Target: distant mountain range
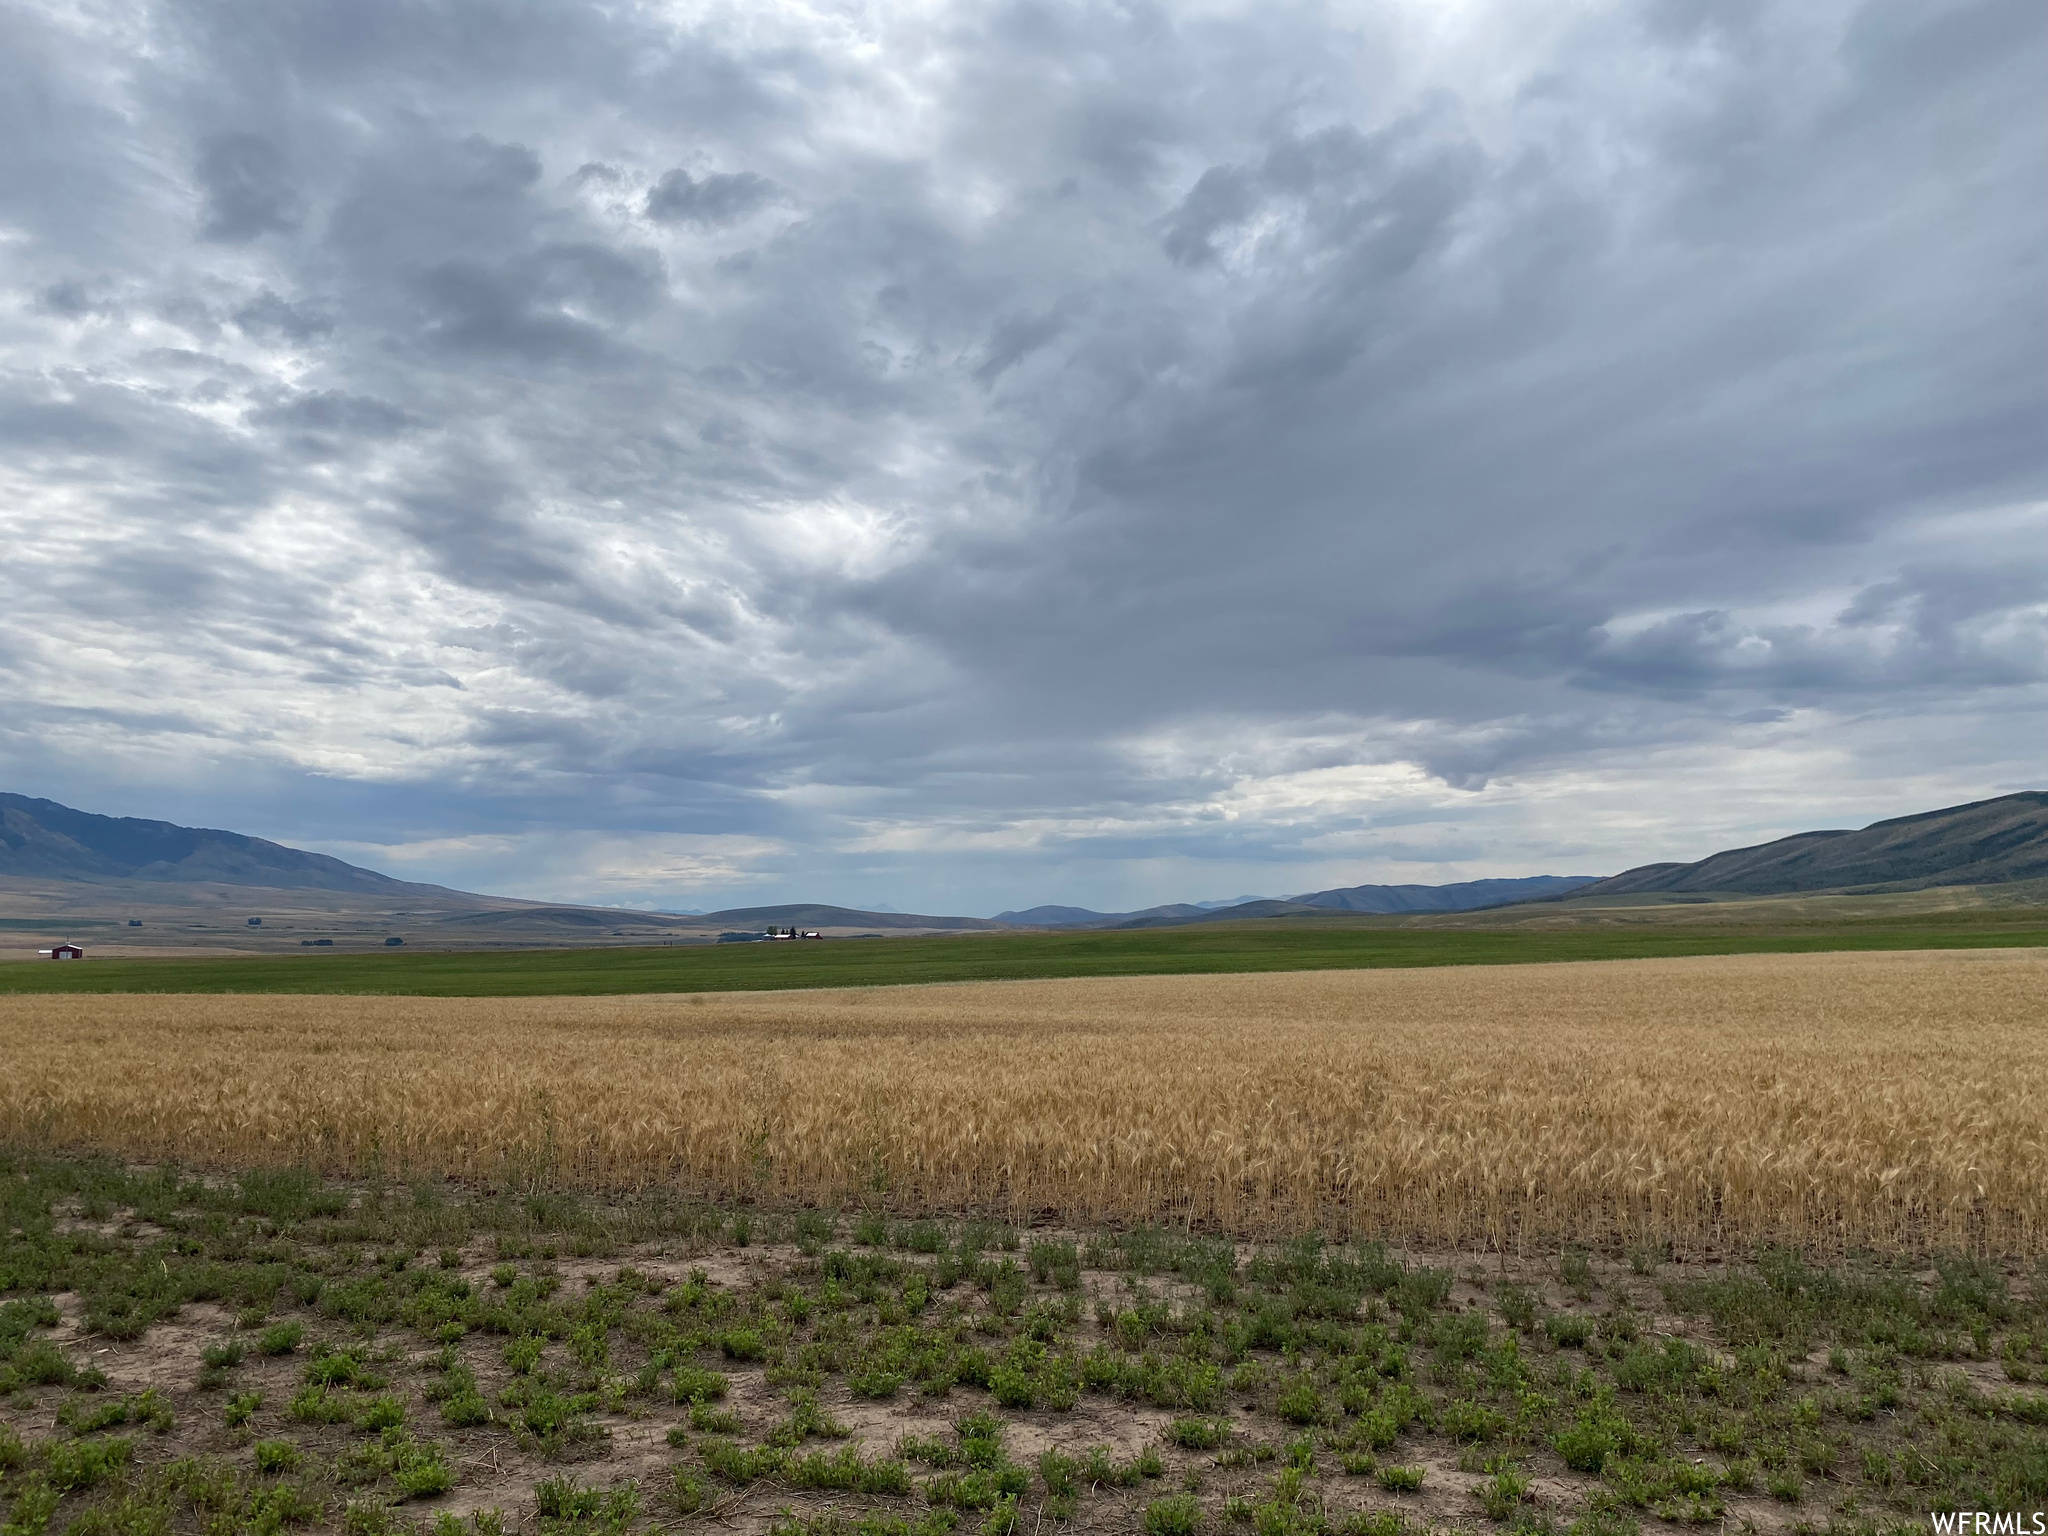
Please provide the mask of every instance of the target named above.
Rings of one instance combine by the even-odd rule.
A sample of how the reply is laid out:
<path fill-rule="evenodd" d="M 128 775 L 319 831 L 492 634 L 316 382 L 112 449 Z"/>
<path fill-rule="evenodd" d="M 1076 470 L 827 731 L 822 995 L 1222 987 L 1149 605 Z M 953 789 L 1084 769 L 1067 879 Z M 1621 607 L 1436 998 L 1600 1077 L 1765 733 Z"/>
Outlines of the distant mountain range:
<path fill-rule="evenodd" d="M 1649 864 L 1610 877 L 1544 876 L 1424 885 L 1359 885 L 1276 899 L 1174 904 L 1115 914 L 1056 904 L 1003 912 L 993 920 L 870 911 L 803 903 L 729 909 L 703 914 L 641 914 L 477 895 L 400 880 L 332 858 L 242 834 L 77 811 L 52 801 L 0 792 L 0 881 L 59 881 L 140 890 L 261 888 L 358 896 L 379 904 L 397 898 L 427 898 L 453 921 L 481 930 L 517 926 L 623 933 L 610 925 L 630 920 L 675 932 L 793 927 L 829 930 L 956 932 L 1006 928 L 1149 928 L 1291 916 L 1457 912 L 1536 901 L 1603 901 L 1618 897 L 1779 895 L 1792 893 L 1905 891 L 1943 885 L 1986 885 L 2048 877 L 2048 791 L 2030 791 L 1880 822 L 1861 830 L 1809 832 L 1691 862 Z"/>
<path fill-rule="evenodd" d="M 321 890 L 382 896 L 419 895 L 442 897 L 461 895 L 442 887 L 405 882 L 332 858 L 229 831 L 185 827 L 160 821 L 105 816 L 71 809 L 53 801 L 0 792 L 0 875 L 39 877 L 76 881 L 119 879 L 167 883 L 207 883 L 293 890 Z"/>
<path fill-rule="evenodd" d="M 1444 885 L 1365 885 L 1321 891 L 1283 899 L 1245 898 L 1236 903 L 1171 904 L 1131 912 L 1103 913 L 1077 907 L 1043 906 L 998 914 L 996 921 L 1041 927 L 1152 927 L 1330 910 L 1380 914 L 1471 910 L 1563 894 L 1597 882 L 1595 876 L 1538 876 L 1452 883 Z"/>
<path fill-rule="evenodd" d="M 1663 863 L 1640 866 L 1572 892 L 1577 897 L 1670 893 L 1768 895 L 1820 891 L 1871 893 L 1959 885 L 1985 885 L 2048 877 L 2048 791 L 2027 791 L 1950 808 L 1877 822 L 1863 829 L 1806 832 L 1757 846 L 1726 851 L 1690 864 Z"/>
<path fill-rule="evenodd" d="M 1533 876 L 1516 878 L 1478 880 L 1440 885 L 1363 885 L 1289 897 L 1292 903 L 1319 908 L 1374 913 L 1385 913 L 1469 910 L 1564 894 L 1596 882 L 1599 876 Z"/>
<path fill-rule="evenodd" d="M 693 924 L 746 930 L 773 927 L 792 927 L 817 929 L 858 927 L 873 929 L 960 930 L 995 930 L 1007 926 L 1000 921 L 964 917 L 938 916 L 857 910 L 828 905 L 800 903 L 714 911 L 691 919 Z"/>

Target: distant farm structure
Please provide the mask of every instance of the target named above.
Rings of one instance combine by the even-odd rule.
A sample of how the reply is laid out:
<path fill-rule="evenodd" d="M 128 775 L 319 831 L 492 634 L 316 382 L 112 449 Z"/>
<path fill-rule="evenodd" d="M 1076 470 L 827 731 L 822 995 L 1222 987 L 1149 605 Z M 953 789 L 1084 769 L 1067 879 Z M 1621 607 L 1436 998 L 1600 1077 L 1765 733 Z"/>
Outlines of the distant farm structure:
<path fill-rule="evenodd" d="M 37 952 L 40 957 L 56 960 L 79 960 L 84 958 L 84 950 L 75 944 L 62 943 Z"/>

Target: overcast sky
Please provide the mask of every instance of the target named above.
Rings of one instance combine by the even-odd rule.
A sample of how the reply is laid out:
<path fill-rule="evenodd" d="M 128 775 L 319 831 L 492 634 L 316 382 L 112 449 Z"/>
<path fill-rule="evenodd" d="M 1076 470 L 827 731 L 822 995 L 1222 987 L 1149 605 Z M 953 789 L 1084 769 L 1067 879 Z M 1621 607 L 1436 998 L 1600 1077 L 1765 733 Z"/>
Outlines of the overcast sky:
<path fill-rule="evenodd" d="M 515 894 L 691 908 L 798 899 L 975 914 L 1051 900 L 1107 908 L 1355 884 L 1611 870 L 2042 785 L 2048 760 L 2048 119 L 2040 0 L 1573 3 L 708 5 L 0 0 L 0 786 L 99 811 L 234 827 L 417 878 Z"/>

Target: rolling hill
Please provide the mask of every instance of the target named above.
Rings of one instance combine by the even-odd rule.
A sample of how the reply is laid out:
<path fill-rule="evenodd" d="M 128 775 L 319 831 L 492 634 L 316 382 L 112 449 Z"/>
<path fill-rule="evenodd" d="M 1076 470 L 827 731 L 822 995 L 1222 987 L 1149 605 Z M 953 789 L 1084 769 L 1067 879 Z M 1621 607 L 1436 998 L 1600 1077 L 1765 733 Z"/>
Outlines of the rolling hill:
<path fill-rule="evenodd" d="M 69 881 L 133 880 L 169 884 L 186 883 L 356 893 L 377 896 L 460 896 L 447 888 L 401 881 L 334 858 L 227 831 L 79 811 L 48 800 L 0 792 L 0 876 L 22 876 Z"/>
<path fill-rule="evenodd" d="M 1570 891 L 1568 900 L 1641 894 L 1770 895 L 1824 891 L 1861 894 L 1966 885 L 1987 885 L 2048 877 L 2048 791 L 2026 791 L 1979 802 L 1877 822 L 1860 830 L 1826 830 L 1798 834 L 1760 845 L 1721 852 L 1693 863 L 1662 863 L 1642 866 Z"/>
<path fill-rule="evenodd" d="M 24 949 L 56 939 L 89 940 L 95 951 L 201 949 L 253 953 L 427 943 L 443 947 L 511 947 L 688 941 L 690 918 L 529 901 L 401 880 L 338 859 L 238 833 L 80 811 L 53 801 L 0 793 L 0 934 L 21 935 Z"/>
<path fill-rule="evenodd" d="M 445 949 L 711 943 L 722 930 L 793 926 L 834 932 L 941 933 L 1004 929 L 1004 924 L 975 918 L 868 912 L 806 902 L 695 914 L 654 913 L 480 894 L 401 880 L 332 857 L 229 831 L 80 811 L 50 800 L 0 792 L 0 932 L 21 933 L 24 948 L 56 938 L 89 938 L 99 954 L 116 949 L 226 948 L 238 953 L 423 944 Z"/>
<path fill-rule="evenodd" d="M 1000 930 L 1008 925 L 1000 921 L 973 918 L 861 911 L 828 905 L 800 903 L 714 911 L 688 920 L 693 927 L 722 927 L 745 930 L 772 927 L 791 927 L 821 929 L 857 927 L 866 929 L 936 931 Z"/>
<path fill-rule="evenodd" d="M 2048 889 L 2048 791 L 2029 791 L 1845 830 L 1809 832 L 1687 863 L 1648 864 L 1609 878 L 1546 876 L 1424 885 L 1363 885 L 1226 905 L 1179 903 L 1112 914 L 1071 906 L 1040 906 L 979 918 L 872 912 L 814 903 L 764 905 L 697 914 L 650 913 L 468 893 L 393 878 L 337 859 L 238 833 L 80 811 L 47 800 L 0 793 L 0 930 L 20 934 L 27 950 L 52 938 L 90 937 L 99 948 L 206 948 L 233 953 L 425 944 L 448 949 L 706 944 L 725 932 L 796 926 L 837 936 L 994 933 L 1021 928 L 1073 930 L 1208 928 L 1273 920 L 1389 918 L 1413 922 L 1541 919 L 1609 907 L 1690 903 L 1703 911 L 1764 897 L 1898 896 L 1939 887 Z"/>
<path fill-rule="evenodd" d="M 1335 910 L 1388 914 L 1393 913 L 1463 911 L 1565 894 L 1598 882 L 1599 876 L 1540 876 L 1480 880 L 1438 885 L 1363 885 L 1288 897 L 1291 904 Z"/>
<path fill-rule="evenodd" d="M 1046 904 L 1027 909 L 1003 912 L 996 915 L 995 921 L 1020 925 L 1051 928 L 1087 926 L 1111 920 L 1113 915 L 1083 908 L 1053 904 Z"/>
<path fill-rule="evenodd" d="M 1170 904 L 1130 912 L 1104 913 L 1077 907 L 1048 905 L 997 914 L 997 922 L 1048 928 L 1148 928 L 1306 914 L 1319 910 L 1380 914 L 1463 911 L 1563 894 L 1597 881 L 1593 876 L 1535 876 L 1451 883 L 1444 885 L 1368 885 L 1328 890 L 1281 899 L 1250 898 L 1235 904 Z"/>
<path fill-rule="evenodd" d="M 1108 913 L 1070 906 L 1046 905 L 1021 910 L 998 913 L 994 919 L 997 923 L 1050 928 L 1104 928 L 1124 926 L 1155 926 L 1165 923 L 1204 920 L 1214 911 L 1238 911 L 1234 908 L 1214 909 L 1193 904 L 1177 903 L 1124 912 Z"/>

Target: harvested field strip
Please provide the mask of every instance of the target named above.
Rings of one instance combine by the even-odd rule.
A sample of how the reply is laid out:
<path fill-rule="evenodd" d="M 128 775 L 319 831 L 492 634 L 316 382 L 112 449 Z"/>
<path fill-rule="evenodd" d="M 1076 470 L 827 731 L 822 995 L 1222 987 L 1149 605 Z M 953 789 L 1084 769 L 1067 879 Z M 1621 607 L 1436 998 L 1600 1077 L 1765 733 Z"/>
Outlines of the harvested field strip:
<path fill-rule="evenodd" d="M 304 1165 L 330 1175 L 434 1174 L 617 1190 L 657 1185 L 708 1196 L 1098 1222 L 1181 1221 L 1248 1234 L 1316 1230 L 1438 1245 L 1662 1240 L 1693 1254 L 1779 1240 L 1816 1249 L 2041 1251 L 2048 1220 L 2048 953 L 2025 951 L 1776 956 L 1549 966 L 1040 982 L 676 998 L 462 1000 L 298 997 L 56 996 L 8 1000 L 0 1033 L 0 1135 L 10 1142 L 221 1166 Z"/>

